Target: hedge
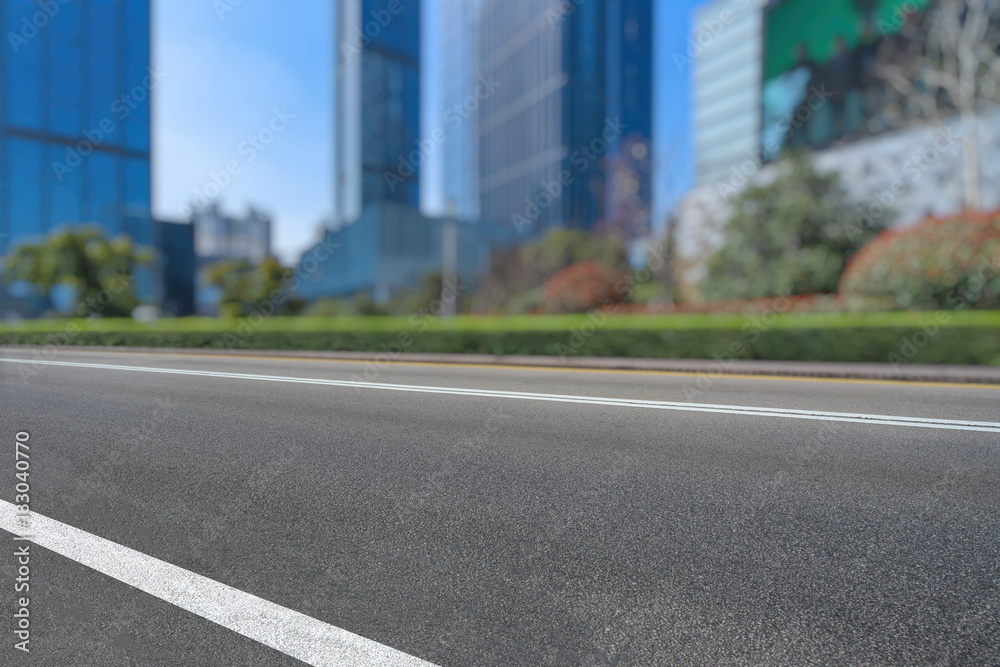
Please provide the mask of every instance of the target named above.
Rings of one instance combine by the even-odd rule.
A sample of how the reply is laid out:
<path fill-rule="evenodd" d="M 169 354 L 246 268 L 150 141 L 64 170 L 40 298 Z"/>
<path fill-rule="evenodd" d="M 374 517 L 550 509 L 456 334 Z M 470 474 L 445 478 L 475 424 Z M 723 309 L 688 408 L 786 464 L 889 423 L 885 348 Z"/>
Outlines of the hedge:
<path fill-rule="evenodd" d="M 346 328 L 344 323 L 297 321 L 274 318 L 252 328 L 244 321 L 163 321 L 155 326 L 109 320 L 88 325 L 56 320 L 0 328 L 0 344 L 65 345 L 394 352 L 467 353 L 708 359 L 732 355 L 739 359 L 969 364 L 1000 365 L 1000 313 L 990 311 L 833 314 L 798 314 L 759 316 L 609 316 L 575 316 L 540 318 L 531 328 L 532 318 L 458 318 L 449 321 L 375 317 Z"/>

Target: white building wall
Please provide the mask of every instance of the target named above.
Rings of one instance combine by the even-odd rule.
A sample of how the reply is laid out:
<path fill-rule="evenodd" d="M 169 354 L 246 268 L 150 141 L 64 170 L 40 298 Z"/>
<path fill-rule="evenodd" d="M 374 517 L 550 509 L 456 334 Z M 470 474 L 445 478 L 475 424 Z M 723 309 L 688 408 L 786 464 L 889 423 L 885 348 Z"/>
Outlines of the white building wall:
<path fill-rule="evenodd" d="M 696 187 L 712 182 L 728 170 L 729 165 L 742 159 L 746 151 L 756 151 L 760 125 L 763 16 L 763 0 L 716 0 L 698 8 L 692 16 L 692 34 L 688 44 L 688 56 L 693 58 L 692 71 L 693 109 L 692 116 Z"/>
<path fill-rule="evenodd" d="M 955 117 L 938 126 L 922 125 L 824 150 L 814 154 L 814 163 L 821 171 L 838 171 L 850 197 L 860 204 L 854 222 L 872 220 L 880 224 L 897 227 L 914 224 L 929 214 L 942 215 L 957 212 L 963 207 L 964 181 L 962 127 Z M 703 259 L 722 241 L 721 229 L 731 214 L 731 200 L 749 183 L 766 183 L 775 176 L 774 165 L 759 166 L 756 150 L 733 156 L 733 161 L 718 170 L 716 178 L 697 187 L 684 198 L 678 208 L 677 234 L 678 252 L 690 267 L 686 278 L 695 283 L 704 273 Z M 995 187 L 1000 178 L 1000 109 L 980 116 L 977 127 L 980 156 L 980 189 L 983 209 L 1000 208 L 1000 189 Z"/>

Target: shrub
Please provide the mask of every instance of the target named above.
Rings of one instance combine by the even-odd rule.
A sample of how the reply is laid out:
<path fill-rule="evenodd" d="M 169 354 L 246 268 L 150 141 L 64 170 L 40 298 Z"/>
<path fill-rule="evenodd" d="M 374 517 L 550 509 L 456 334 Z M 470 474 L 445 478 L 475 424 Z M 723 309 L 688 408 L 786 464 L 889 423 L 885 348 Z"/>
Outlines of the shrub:
<path fill-rule="evenodd" d="M 257 329 L 242 331 L 237 321 L 190 319 L 148 327 L 130 322 L 104 321 L 94 325 L 73 320 L 80 330 L 68 334 L 65 321 L 28 321 L 17 327 L 0 328 L 0 345 L 43 345 L 50 351 L 69 345 L 215 348 L 281 350 L 348 350 L 386 354 L 386 350 L 401 349 L 406 352 L 555 355 L 714 359 L 723 364 L 731 357 L 750 359 L 937 364 L 1000 364 L 1000 314 L 985 311 L 951 313 L 896 312 L 882 313 L 737 316 L 732 315 L 643 317 L 609 315 L 602 326 L 593 327 L 593 320 L 581 315 L 535 316 L 528 318 L 460 318 L 444 321 L 431 318 L 414 322 L 407 318 L 340 318 L 328 322 L 293 318 L 270 318 Z"/>
<path fill-rule="evenodd" d="M 555 227 L 538 239 L 519 246 L 494 252 L 491 258 L 489 275 L 477 289 L 473 299 L 474 311 L 479 312 L 522 313 L 538 310 L 542 297 L 541 291 L 546 282 L 559 271 L 575 263 L 586 261 L 592 261 L 624 271 L 628 265 L 625 246 L 620 238 L 597 236 L 582 230 Z"/>
<path fill-rule="evenodd" d="M 583 312 L 601 305 L 610 300 L 615 302 L 615 283 L 620 277 L 619 272 L 599 262 L 588 260 L 572 264 L 554 274 L 544 285 L 539 310 L 546 313 L 566 313 Z"/>
<path fill-rule="evenodd" d="M 980 213 L 967 212 L 942 218 L 930 217 L 910 228 L 882 232 L 853 258 L 846 269 L 839 286 L 839 293 L 846 295 L 893 297 L 898 307 L 927 309 L 1000 308 L 1000 210 Z"/>
<path fill-rule="evenodd" d="M 737 299 L 753 299 L 770 296 L 834 292 L 847 257 L 874 235 L 873 231 L 849 226 L 856 216 L 854 205 L 843 187 L 837 174 L 816 171 L 807 154 L 791 154 L 775 164 L 775 179 L 765 184 L 752 184 L 739 193 L 733 202 L 733 212 L 724 229 L 725 241 L 708 262 L 707 273 L 701 285 L 703 294 L 710 300 Z"/>

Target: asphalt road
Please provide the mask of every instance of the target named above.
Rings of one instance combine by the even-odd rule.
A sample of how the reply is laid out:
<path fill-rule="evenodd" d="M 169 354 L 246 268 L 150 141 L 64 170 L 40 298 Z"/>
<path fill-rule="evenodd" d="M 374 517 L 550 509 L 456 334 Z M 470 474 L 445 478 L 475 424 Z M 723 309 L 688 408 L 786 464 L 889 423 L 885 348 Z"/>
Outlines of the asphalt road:
<path fill-rule="evenodd" d="M 35 352 L 0 347 L 0 500 L 15 503 L 15 433 L 30 433 L 31 511 L 103 541 L 111 560 L 134 557 L 119 545 L 284 608 L 294 626 L 307 617 L 437 665 L 896 664 L 1000 665 L 1000 387 L 762 378 L 710 378 L 676 374 L 496 368 L 98 352 L 62 350 L 46 366 L 1 361 L 34 358 Z M 298 665 L 304 663 L 200 611 L 180 606 L 76 560 L 64 546 L 31 546 L 31 653 L 15 650 L 12 629 L 0 650 L 1 665 Z M 16 544 L 7 530 L 10 547 L 0 551 L 5 628 L 15 628 Z"/>

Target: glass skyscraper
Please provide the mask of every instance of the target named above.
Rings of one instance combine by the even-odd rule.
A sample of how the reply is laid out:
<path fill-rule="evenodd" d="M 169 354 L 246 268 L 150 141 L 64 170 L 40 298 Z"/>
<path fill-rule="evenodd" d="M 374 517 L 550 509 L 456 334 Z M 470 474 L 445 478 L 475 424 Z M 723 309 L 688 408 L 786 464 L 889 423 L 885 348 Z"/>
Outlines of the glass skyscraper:
<path fill-rule="evenodd" d="M 39 2 L 32 0 L 0 0 L 0 32 L 4 37 L 0 63 L 0 254 L 22 241 L 33 241 L 64 224 L 91 223 L 111 234 L 126 233 L 143 246 L 154 244 L 150 211 L 150 93 L 159 81 L 150 71 L 150 25 L 149 0 L 86 0 Z M 151 288 L 149 275 L 137 276 L 139 294 L 148 294 Z"/>
<path fill-rule="evenodd" d="M 348 224 L 359 218 L 364 207 L 375 202 L 394 202 L 418 208 L 419 204 L 420 167 L 425 158 L 417 148 L 420 137 L 420 0 L 338 0 L 334 13 L 335 54 L 334 201 L 334 225 Z"/>
<path fill-rule="evenodd" d="M 483 1 L 478 18 L 478 76 L 494 78 L 501 85 L 480 104 L 478 119 L 478 187 L 481 217 L 507 221 L 538 232 L 554 225 L 592 229 L 621 217 L 621 189 L 632 199 L 645 197 L 645 206 L 630 205 L 647 220 L 629 221 L 629 227 L 648 227 L 648 200 L 651 187 L 652 84 L 652 0 L 607 0 L 577 3 L 551 3 L 546 0 Z"/>
<path fill-rule="evenodd" d="M 482 0 L 438 0 L 440 68 L 443 75 L 441 79 L 441 116 L 434 119 L 432 130 L 441 129 L 446 137 L 442 150 L 442 194 L 445 204 L 454 204 L 454 213 L 459 219 L 470 220 L 479 218 L 478 173 L 478 136 L 477 113 L 479 101 L 473 94 L 477 82 L 476 41 L 477 17 Z"/>

